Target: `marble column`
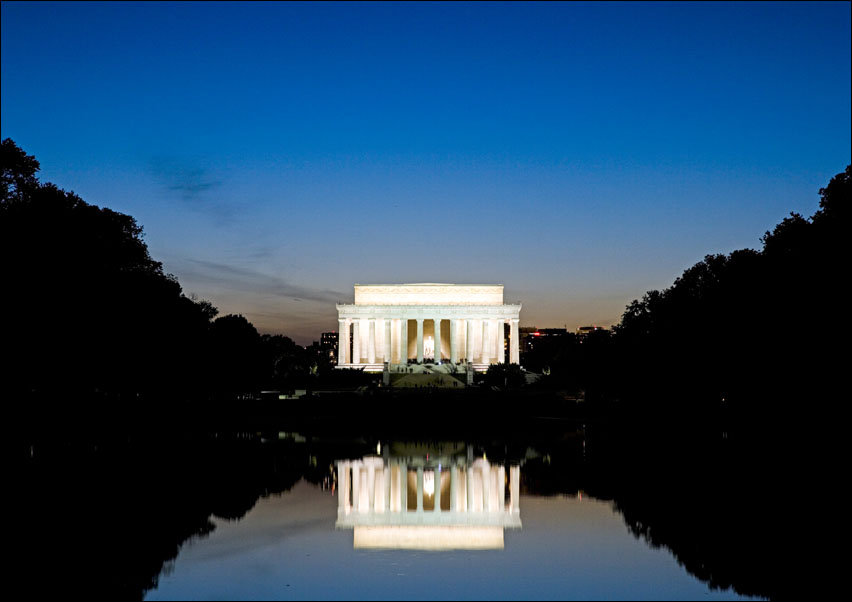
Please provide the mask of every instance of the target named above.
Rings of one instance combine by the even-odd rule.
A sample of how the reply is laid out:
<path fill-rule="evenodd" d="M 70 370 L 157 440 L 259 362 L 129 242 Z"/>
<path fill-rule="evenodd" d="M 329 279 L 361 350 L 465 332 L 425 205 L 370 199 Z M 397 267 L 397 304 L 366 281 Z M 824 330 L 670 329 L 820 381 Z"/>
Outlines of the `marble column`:
<path fill-rule="evenodd" d="M 505 349 L 504 338 L 505 334 L 504 323 L 502 320 L 495 320 L 496 333 L 495 350 L 497 364 L 498 363 L 504 363 L 505 359 Z"/>
<path fill-rule="evenodd" d="M 474 355 L 474 324 L 472 319 L 466 319 L 466 340 L 465 361 L 470 363 L 474 361 L 473 357 Z"/>
<path fill-rule="evenodd" d="M 519 364 L 519 319 L 511 319 L 510 340 L 510 363 Z"/>
<path fill-rule="evenodd" d="M 408 353 L 408 323 L 407 318 L 400 319 L 400 334 L 398 343 L 399 345 L 399 364 L 406 364 L 408 359 L 407 355 Z"/>
<path fill-rule="evenodd" d="M 368 508 L 371 513 L 376 510 L 376 477 L 374 464 L 370 463 L 367 468 L 367 481 L 368 503 Z"/>
<path fill-rule="evenodd" d="M 503 511 L 505 510 L 505 466 L 502 465 L 497 468 L 497 477 L 498 505 L 498 510 Z"/>
<path fill-rule="evenodd" d="M 348 343 L 348 327 L 346 319 L 339 319 L 338 340 L 338 365 L 341 366 L 346 363 L 346 359 Z"/>
<path fill-rule="evenodd" d="M 361 476 L 360 473 L 361 463 L 356 461 L 352 463 L 352 507 L 354 512 L 359 512 Z"/>
<path fill-rule="evenodd" d="M 419 514 L 423 512 L 423 496 L 424 474 L 423 467 L 417 467 L 417 478 L 416 482 L 417 488 L 417 503 L 416 510 Z"/>
<path fill-rule="evenodd" d="M 482 475 L 482 510 L 486 512 L 490 510 L 490 506 L 491 474 L 490 465 L 487 461 L 483 462 L 481 471 Z"/>
<path fill-rule="evenodd" d="M 490 485 L 490 502 L 489 507 L 491 511 L 496 511 L 501 509 L 499 503 L 499 493 L 498 466 L 492 466 L 490 473 L 491 482 Z"/>
<path fill-rule="evenodd" d="M 369 330 L 368 353 L 367 352 L 368 359 L 368 363 L 374 364 L 376 359 L 376 320 L 376 318 L 369 319 Z"/>
<path fill-rule="evenodd" d="M 519 481 L 520 471 L 519 466 L 510 466 L 510 477 L 509 481 L 510 487 L 510 512 L 519 513 Z"/>
<path fill-rule="evenodd" d="M 348 508 L 348 474 L 349 466 L 347 461 L 340 461 L 337 463 L 338 467 L 338 480 L 337 484 L 338 492 L 338 512 L 343 512 L 345 513 Z"/>
<path fill-rule="evenodd" d="M 470 512 L 474 511 L 474 471 L 472 466 L 468 465 L 467 469 L 466 480 L 467 506 L 467 511 Z"/>
<path fill-rule="evenodd" d="M 441 335 L 440 330 L 441 318 L 436 318 L 432 321 L 434 321 L 434 362 L 437 364 L 441 362 Z"/>
<path fill-rule="evenodd" d="M 370 497 L 373 492 L 371 485 L 372 485 L 369 481 L 369 472 L 363 465 L 362 468 L 359 472 L 361 477 L 360 491 L 359 510 L 360 513 L 367 513 L 372 511 L 370 503 Z"/>
<path fill-rule="evenodd" d="M 458 512 L 458 466 L 452 465 L 450 472 L 450 512 Z"/>
<path fill-rule="evenodd" d="M 391 332 L 391 320 L 388 318 L 384 318 L 384 348 L 383 361 L 389 364 L 391 363 L 392 359 Z"/>
<path fill-rule="evenodd" d="M 360 319 L 357 318 L 352 321 L 353 335 L 353 346 L 351 363 L 356 364 L 361 363 L 360 334 Z"/>
<path fill-rule="evenodd" d="M 434 481 L 435 485 L 434 498 L 434 512 L 441 512 L 440 504 L 441 502 L 441 471 L 437 466 L 434 471 Z"/>
<path fill-rule="evenodd" d="M 400 512 L 404 513 L 407 512 L 408 494 L 407 485 L 408 487 L 408 479 L 407 464 L 404 462 L 400 462 Z"/>
<path fill-rule="evenodd" d="M 391 512 L 391 466 L 389 465 L 383 468 L 384 486 L 384 512 Z"/>
<path fill-rule="evenodd" d="M 490 337 L 488 336 L 489 332 L 489 325 L 488 320 L 484 319 L 481 321 L 482 325 L 481 358 L 481 362 L 486 364 L 490 363 L 490 359 L 489 344 Z"/>
<path fill-rule="evenodd" d="M 419 364 L 423 362 L 423 318 L 416 318 L 417 330 L 417 360 Z"/>
<path fill-rule="evenodd" d="M 457 329 L 457 319 L 450 319 L 450 360 L 453 365 L 458 363 L 458 344 L 457 338 L 458 334 Z"/>

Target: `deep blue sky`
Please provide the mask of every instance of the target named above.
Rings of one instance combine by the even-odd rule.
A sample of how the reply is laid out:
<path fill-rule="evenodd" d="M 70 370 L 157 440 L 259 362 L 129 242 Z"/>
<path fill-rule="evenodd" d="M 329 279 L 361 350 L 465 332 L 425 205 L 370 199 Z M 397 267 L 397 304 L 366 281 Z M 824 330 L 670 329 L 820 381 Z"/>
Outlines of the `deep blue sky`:
<path fill-rule="evenodd" d="M 818 189 L 850 162 L 850 3 L 380 4 L 2 3 L 2 132 L 42 162 L 42 178 L 79 193 L 86 201 L 134 215 L 144 227 L 150 250 L 189 292 L 211 300 L 225 313 L 242 312 L 263 331 L 285 333 L 303 343 L 336 326 L 335 300 L 351 300 L 353 283 L 465 282 L 506 284 L 506 299 L 523 301 L 522 325 L 552 326 L 617 323 L 626 303 L 653 288 L 662 288 L 705 254 L 759 246 L 759 237 L 793 209 L 809 216 L 818 207 Z"/>

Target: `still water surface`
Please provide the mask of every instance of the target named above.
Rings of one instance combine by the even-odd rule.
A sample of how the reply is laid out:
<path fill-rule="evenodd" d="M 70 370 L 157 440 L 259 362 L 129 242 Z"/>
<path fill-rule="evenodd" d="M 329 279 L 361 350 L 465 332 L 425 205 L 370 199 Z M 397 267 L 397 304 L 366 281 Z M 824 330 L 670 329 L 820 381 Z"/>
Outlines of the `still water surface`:
<path fill-rule="evenodd" d="M 336 529 L 337 499 L 331 489 L 301 479 L 287 492 L 265 496 L 240 520 L 211 519 L 216 528 L 208 536 L 191 538 L 183 544 L 177 557 L 163 568 L 157 587 L 147 592 L 146 599 L 317 599 L 366 598 L 395 599 L 518 599 L 625 598 L 636 599 L 740 599 L 733 590 L 713 590 L 686 571 L 666 548 L 652 548 L 645 540 L 633 536 L 612 503 L 582 495 L 520 496 L 522 528 L 505 530 L 505 549 L 472 551 L 354 550 L 352 530 Z"/>

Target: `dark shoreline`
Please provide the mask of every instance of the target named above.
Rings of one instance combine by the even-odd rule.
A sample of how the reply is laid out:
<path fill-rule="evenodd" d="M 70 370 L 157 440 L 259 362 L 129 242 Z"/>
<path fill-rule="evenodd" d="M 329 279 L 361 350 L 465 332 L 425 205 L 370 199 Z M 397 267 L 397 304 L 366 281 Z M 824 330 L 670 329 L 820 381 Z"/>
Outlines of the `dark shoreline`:
<path fill-rule="evenodd" d="M 13 474 L 15 496 L 29 529 L 33 559 L 41 542 L 60 536 L 71 542 L 90 537 L 84 556 L 96 555 L 116 576 L 96 586 L 104 597 L 141 598 L 187 538 L 208 534 L 212 515 L 238 520 L 263 496 L 288 490 L 302 477 L 317 485 L 333 476 L 333 460 L 375 453 L 377 443 L 463 441 L 498 461 L 522 464 L 522 493 L 529 495 L 582 494 L 613 501 L 634 536 L 669 549 L 688 571 L 715 588 L 733 587 L 739 594 L 778 598 L 798 589 L 807 578 L 798 565 L 814 544 L 810 533 L 793 535 L 785 525 L 805 507 L 788 492 L 811 473 L 814 453 L 801 433 L 788 428 L 800 420 L 799 414 L 746 420 L 710 403 L 659 402 L 655 405 L 597 400 L 577 401 L 551 391 L 508 392 L 471 389 L 464 391 L 400 391 L 346 392 L 300 400 L 255 401 L 224 399 L 217 401 L 135 400 L 121 404 L 105 398 L 95 402 L 66 396 L 59 408 L 53 395 L 21 406 L 29 409 L 6 423 L 16 444 Z M 69 549 L 48 564 L 71 580 L 90 570 L 76 563 L 78 550 Z M 63 504 L 63 515 L 56 515 L 53 500 L 56 491 L 75 492 Z M 121 561 L 103 553 L 116 549 L 134 559 Z"/>

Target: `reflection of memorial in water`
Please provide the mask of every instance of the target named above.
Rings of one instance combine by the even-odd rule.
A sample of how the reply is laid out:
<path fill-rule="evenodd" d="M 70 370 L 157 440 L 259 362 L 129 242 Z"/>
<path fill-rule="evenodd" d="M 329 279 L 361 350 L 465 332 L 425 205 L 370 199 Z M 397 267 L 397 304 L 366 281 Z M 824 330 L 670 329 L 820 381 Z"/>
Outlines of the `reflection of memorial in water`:
<path fill-rule="evenodd" d="M 416 449 L 396 448 L 393 455 L 386 448 L 384 457 L 368 456 L 358 460 L 338 460 L 338 509 L 337 528 L 354 528 L 354 548 L 447 549 L 487 549 L 504 548 L 504 528 L 520 528 L 519 498 L 520 466 L 510 466 L 507 475 L 505 466 L 492 464 L 484 457 L 473 459 L 470 448 L 419 454 Z"/>

